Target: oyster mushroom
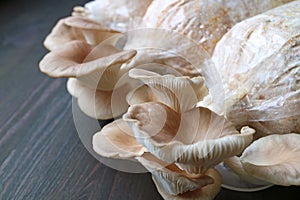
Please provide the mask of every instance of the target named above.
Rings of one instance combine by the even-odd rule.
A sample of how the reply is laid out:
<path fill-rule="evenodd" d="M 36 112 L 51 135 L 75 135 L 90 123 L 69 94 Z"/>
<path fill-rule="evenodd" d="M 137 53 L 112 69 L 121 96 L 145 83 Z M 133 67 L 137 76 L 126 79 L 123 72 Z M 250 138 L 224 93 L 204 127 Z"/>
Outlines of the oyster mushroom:
<path fill-rule="evenodd" d="M 127 121 L 131 127 L 137 140 L 142 144 L 153 154 L 160 159 L 166 162 L 171 163 L 175 162 L 175 164 L 189 173 L 200 173 L 216 165 L 225 159 L 239 154 L 252 142 L 254 130 L 244 126 L 240 133 L 236 130 L 230 122 L 224 121 L 223 118 L 213 113 L 206 109 L 195 108 L 187 112 L 180 113 L 161 103 L 155 102 L 149 102 L 147 103 L 139 104 L 129 107 L 128 112 L 123 116 L 123 120 Z"/>
<path fill-rule="evenodd" d="M 147 70 L 141 69 L 133 69 L 129 71 L 129 76 L 134 79 L 141 81 L 143 85 L 129 93 L 127 97 L 127 101 L 131 106 L 135 103 L 140 103 L 150 101 L 156 101 L 161 102 L 173 108 L 177 111 L 181 111 L 183 112 L 188 110 L 195 106 L 197 102 L 203 99 L 207 94 L 207 90 L 204 84 L 204 79 L 201 77 L 196 77 L 192 78 L 186 77 L 177 77 L 171 74 L 163 75 Z"/>
<path fill-rule="evenodd" d="M 134 69 L 129 72 L 129 76 L 141 81 L 145 84 L 127 95 L 127 101 L 131 105 L 125 115 L 123 115 L 123 119 L 129 123 L 138 141 L 146 147 L 149 151 L 160 159 L 169 163 L 177 162 L 176 164 L 190 173 L 200 173 L 205 170 L 214 166 L 220 162 L 226 157 L 231 157 L 242 152 L 244 148 L 251 143 L 254 130 L 248 128 L 242 129 L 242 135 L 237 131 L 232 124 L 216 114 L 205 108 L 194 108 L 196 101 L 205 97 L 207 93 L 201 77 L 192 78 L 184 77 L 177 77 L 170 75 L 161 75 L 141 69 Z"/>
<path fill-rule="evenodd" d="M 237 126 L 250 125 L 257 130 L 257 137 L 275 133 L 283 133 L 300 132 L 300 68 L 299 61 L 300 53 L 299 49 L 300 39 L 300 1 L 295 1 L 269 11 L 265 13 L 246 20 L 233 27 L 222 39 L 218 44 L 213 55 L 212 59 L 221 77 L 225 94 L 225 104 L 216 104 L 224 99 L 218 99 L 218 92 L 210 92 L 211 96 L 207 98 L 198 105 L 207 106 L 220 114 L 223 114 Z M 213 100 L 206 101 L 210 98 Z"/>
<path fill-rule="evenodd" d="M 77 102 L 80 109 L 87 115 L 92 118 L 97 119 L 111 119 L 119 116 L 123 114 L 127 110 L 128 106 L 127 102 L 125 101 L 127 94 L 132 88 L 131 84 L 125 83 L 111 91 L 107 91 L 96 89 L 92 89 L 85 84 L 81 81 L 75 78 L 69 78 L 67 84 L 67 90 L 73 97 L 77 98 Z M 114 98 L 117 96 L 119 98 Z"/>
<path fill-rule="evenodd" d="M 119 119 L 107 125 L 93 136 L 93 149 L 100 155 L 105 157 L 123 159 L 136 159 L 148 169 L 152 173 L 153 179 L 159 191 L 164 198 L 168 196 L 181 199 L 181 196 L 193 196 L 198 198 L 205 196 L 212 198 L 217 194 L 220 188 L 221 181 L 221 177 L 218 172 L 213 169 L 211 169 L 201 174 L 190 174 L 180 169 L 173 163 L 167 163 L 158 159 L 147 151 L 145 147 L 138 143 L 127 123 L 121 119 Z"/>
<path fill-rule="evenodd" d="M 93 137 L 93 148 L 95 152 L 102 156 L 111 158 L 132 159 L 136 157 L 142 156 L 148 150 L 137 142 L 131 130 L 126 122 L 121 119 L 119 119 L 103 127 L 101 131 L 97 132 Z"/>
<path fill-rule="evenodd" d="M 131 105 L 127 113 L 120 119 L 106 126 L 93 136 L 93 146 L 96 152 L 102 156 L 125 159 L 137 159 L 151 172 L 158 190 L 165 199 L 213 199 L 220 189 L 221 179 L 217 171 L 212 168 L 225 159 L 236 161 L 231 167 L 242 167 L 235 171 L 254 181 L 266 181 L 283 185 L 298 184 L 298 158 L 290 153 L 299 153 L 295 143 L 299 138 L 294 134 L 289 134 L 283 139 L 264 137 L 271 143 L 276 144 L 284 150 L 287 160 L 269 163 L 273 169 L 269 170 L 260 164 L 264 158 L 257 149 L 264 141 L 258 140 L 247 148 L 252 141 L 254 130 L 243 126 L 249 124 L 258 129 L 260 135 L 276 132 L 281 133 L 288 133 L 292 130 L 299 132 L 299 26 L 299 2 L 282 7 L 241 23 L 235 27 L 226 35 L 217 49 L 213 59 L 221 73 L 227 99 L 225 104 L 215 105 L 221 101 L 215 99 L 220 96 L 212 84 L 216 77 L 213 70 L 202 73 L 202 62 L 210 56 L 203 51 L 198 51 L 202 45 L 212 55 L 215 44 L 228 29 L 240 20 L 288 1 L 282 0 L 271 0 L 260 2 L 243 0 L 238 2 L 229 0 L 207 1 L 153 1 L 140 25 L 136 26 L 134 14 L 141 18 L 151 1 L 138 1 L 133 7 L 129 6 L 132 1 L 107 1 L 90 2 L 85 8 L 75 7 L 74 16 L 61 20 L 46 39 L 45 45 L 51 51 L 40 63 L 40 70 L 53 77 L 70 77 L 67 86 L 69 92 L 78 99 L 79 106 L 89 116 L 99 119 L 112 118 L 125 112 L 128 106 Z M 150 36 L 133 34 L 120 43 L 115 42 L 120 38 L 116 33 L 126 31 L 130 26 L 167 29 L 189 39 L 188 43 L 168 37 L 159 38 L 159 34 Z M 180 77 L 132 68 L 149 63 L 156 63 L 171 66 L 178 72 L 196 78 Z M 254 76 L 260 73 L 265 75 L 269 71 L 281 74 L 273 79 L 275 86 L 269 85 L 269 80 L 260 82 L 264 77 Z M 229 76 L 232 82 L 226 80 L 230 67 L 230 63 L 226 63 L 227 59 L 240 60 L 232 66 L 240 74 Z M 251 64 L 242 54 L 248 55 L 262 65 L 251 68 Z M 234 37 L 233 48 L 229 50 L 222 47 L 230 37 Z M 288 180 L 279 181 L 270 175 L 278 170 L 280 178 L 288 174 Z M 140 51 L 146 47 L 162 47 L 159 51 Z M 132 88 L 132 80 L 139 81 L 142 85 L 129 92 Z M 130 70 L 131 81 L 119 81 Z M 240 70 L 244 61 L 250 65 L 249 71 Z M 264 68 L 271 60 L 274 67 L 279 63 L 278 68 Z M 264 24 L 268 24 L 265 38 L 261 39 L 260 34 L 264 34 Z M 117 36 L 110 44 L 106 39 L 112 36 Z M 258 161 L 253 161 L 253 154 L 260 155 Z M 114 93 L 119 95 L 117 101 L 112 101 Z M 110 6 L 117 9 L 120 13 L 107 9 Z M 267 56 L 261 59 L 254 52 Z M 283 101 L 278 97 L 287 91 L 288 95 L 282 95 Z M 245 81 L 248 75 L 252 78 L 249 82 Z M 236 49 L 235 45 L 242 45 L 241 49 Z M 113 102 L 119 106 L 113 110 Z M 232 157 L 243 153 L 241 158 Z M 246 45 L 238 40 L 247 40 Z M 289 89 L 284 89 L 288 80 Z M 279 113 L 279 118 L 274 117 L 274 113 Z M 218 112 L 214 112 L 216 107 L 220 107 Z M 281 71 L 283 65 L 289 66 Z M 167 72 L 166 68 L 157 70 Z M 140 40 L 140 38 L 149 38 L 149 40 Z M 178 41 L 185 45 L 176 45 Z M 273 41 L 279 42 L 273 47 Z M 197 76 L 203 74 L 205 79 Z M 204 86 L 204 81 L 210 84 Z M 240 34 L 236 39 L 235 33 Z M 243 127 L 239 132 L 237 128 Z M 261 29 L 259 23 L 263 24 Z"/>
<path fill-rule="evenodd" d="M 46 38 L 44 42 L 44 45 L 47 49 L 52 51 L 56 48 L 62 47 L 68 43 L 72 41 L 77 40 L 83 41 L 89 44 L 94 45 L 98 44 L 106 39 L 111 37 L 118 33 L 118 32 L 101 24 L 86 18 L 78 16 L 72 16 L 59 20 L 51 32 Z"/>
<path fill-rule="evenodd" d="M 61 48 L 54 50 L 49 53 L 41 60 L 40 65 L 40 70 L 45 73 L 49 76 L 57 78 L 66 77 L 79 77 L 96 74 L 95 76 L 100 75 L 105 72 L 108 68 L 115 65 L 119 66 L 125 62 L 128 61 L 134 57 L 137 51 L 131 50 L 120 52 L 118 49 L 108 45 L 103 45 L 93 46 L 81 41 L 74 41 L 65 45 Z M 89 78 L 93 79 L 92 77 Z"/>
<path fill-rule="evenodd" d="M 67 43 L 64 47 L 56 49 L 47 54 L 40 63 L 40 70 L 52 77 L 68 77 L 73 78 L 68 83 L 68 91 L 76 97 L 78 98 L 78 102 L 80 107 L 84 113 L 91 117 L 99 119 L 108 119 L 119 115 L 125 112 L 128 106 L 125 99 L 126 95 L 133 86 L 131 82 L 119 79 L 128 71 L 121 70 L 120 68 L 123 63 L 129 61 L 137 53 L 133 50 L 123 51 L 121 52 L 117 49 L 108 45 L 99 45 L 95 47 L 88 44 L 82 41 L 74 41 Z M 111 100 L 113 94 L 120 95 L 116 102 Z"/>
<path fill-rule="evenodd" d="M 158 191 L 165 200 L 200 200 L 198 199 L 205 200 L 213 200 L 216 196 L 220 190 L 221 183 L 222 183 L 221 179 L 221 175 L 217 171 L 213 169 L 209 169 L 205 174 L 207 176 L 214 177 L 214 183 L 206 186 L 205 187 L 201 187 L 193 191 L 189 191 L 179 195 L 172 195 L 163 190 L 162 188 L 158 187 L 157 188 Z M 154 182 L 157 182 L 155 181 L 157 180 L 153 179 Z"/>
<path fill-rule="evenodd" d="M 221 176 L 215 169 L 210 169 L 202 174 L 188 174 L 184 171 L 178 168 L 176 165 L 172 164 L 166 163 L 158 159 L 150 153 L 145 153 L 143 156 L 135 158 L 140 162 L 151 172 L 153 180 L 160 194 L 166 199 L 191 199 L 195 198 L 200 199 L 213 199 L 220 190 L 221 182 Z"/>
<path fill-rule="evenodd" d="M 261 138 L 253 142 L 250 146 L 246 148 L 241 157 L 236 157 L 226 160 L 226 164 L 234 170 L 237 174 L 241 174 L 243 177 L 247 177 L 258 180 L 262 182 L 268 182 L 273 184 L 286 186 L 293 185 L 300 185 L 300 167 L 299 169 L 300 161 L 300 148 L 299 144 L 300 140 L 300 134 L 293 134 L 277 135 L 272 135 Z M 240 165 L 236 165 L 236 163 L 240 162 Z"/>

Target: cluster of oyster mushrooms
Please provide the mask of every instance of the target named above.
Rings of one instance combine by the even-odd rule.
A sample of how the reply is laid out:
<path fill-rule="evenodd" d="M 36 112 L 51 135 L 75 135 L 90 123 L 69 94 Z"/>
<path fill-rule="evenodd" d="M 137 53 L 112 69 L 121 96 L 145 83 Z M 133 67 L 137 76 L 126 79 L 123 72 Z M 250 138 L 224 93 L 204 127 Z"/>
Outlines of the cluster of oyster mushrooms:
<path fill-rule="evenodd" d="M 93 148 L 101 156 L 120 159 L 136 160 L 149 170 L 160 194 L 165 199 L 213 199 L 219 191 L 222 181 L 221 174 L 213 167 L 223 162 L 242 178 L 253 183 L 265 183 L 283 185 L 300 185 L 300 1 L 278 0 L 164 0 L 95 0 L 81 7 L 75 7 L 72 15 L 59 21 L 43 43 L 50 52 L 40 62 L 41 71 L 54 78 L 68 78 L 67 87 L 70 94 L 77 99 L 79 107 L 86 115 L 99 120 L 117 118 L 93 136 Z"/>

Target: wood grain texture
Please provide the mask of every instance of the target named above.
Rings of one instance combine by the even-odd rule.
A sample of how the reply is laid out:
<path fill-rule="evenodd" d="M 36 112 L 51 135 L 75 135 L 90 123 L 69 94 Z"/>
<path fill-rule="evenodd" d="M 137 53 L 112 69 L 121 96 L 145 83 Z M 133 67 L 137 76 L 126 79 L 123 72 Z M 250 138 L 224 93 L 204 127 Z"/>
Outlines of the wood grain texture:
<path fill-rule="evenodd" d="M 47 51 L 42 45 L 42 41 L 49 32 L 58 19 L 69 14 L 73 6 L 83 4 L 87 0 L 63 0 L 41 1 L 36 0 L 18 1 L 5 1 L 0 3 L 0 22 L 1 26 L 0 37 L 0 177 L 0 200 L 23 199 L 54 200 L 67 199 L 136 200 L 162 200 L 157 192 L 149 174 L 131 174 L 117 171 L 102 164 L 92 157 L 83 146 L 77 134 L 72 117 L 71 98 L 67 93 L 65 87 L 66 79 L 51 79 L 40 73 L 38 69 L 38 62 Z M 300 195 L 299 187 L 275 187 L 255 193 L 240 193 L 222 189 L 216 200 L 277 199 L 284 199 L 288 194 L 288 199 L 299 199 Z"/>

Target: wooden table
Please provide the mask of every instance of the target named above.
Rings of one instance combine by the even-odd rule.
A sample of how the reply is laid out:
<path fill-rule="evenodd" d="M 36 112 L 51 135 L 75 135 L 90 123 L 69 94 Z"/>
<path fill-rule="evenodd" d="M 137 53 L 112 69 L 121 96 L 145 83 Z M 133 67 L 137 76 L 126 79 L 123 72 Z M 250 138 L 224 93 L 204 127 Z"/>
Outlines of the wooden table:
<path fill-rule="evenodd" d="M 146 200 L 161 199 L 153 183 L 149 174 L 133 174 L 117 171 L 102 164 L 89 154 L 80 141 L 73 122 L 71 106 L 71 97 L 66 91 L 65 85 L 66 79 L 51 79 L 39 72 L 38 62 L 47 51 L 42 45 L 42 41 L 59 18 L 69 15 L 73 6 L 83 4 L 87 0 L 61 0 L 41 1 L 35 0 L 15 1 L 0 1 L 0 20 L 1 24 L 0 41 L 0 181 L 0 200 L 23 199 L 48 199 L 54 200 L 77 199 L 130 200 L 141 199 Z M 263 191 L 251 193 L 234 192 L 224 189 L 217 196 L 216 200 L 271 199 L 300 199 L 300 187 L 280 187 L 276 186 Z"/>

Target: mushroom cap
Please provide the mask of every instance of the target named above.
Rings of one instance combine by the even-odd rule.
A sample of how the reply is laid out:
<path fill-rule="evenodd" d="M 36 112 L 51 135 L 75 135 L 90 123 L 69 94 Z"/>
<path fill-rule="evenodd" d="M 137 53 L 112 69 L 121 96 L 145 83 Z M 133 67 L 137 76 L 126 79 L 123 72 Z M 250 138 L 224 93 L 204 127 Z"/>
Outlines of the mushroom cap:
<path fill-rule="evenodd" d="M 87 115 L 92 118 L 97 119 L 111 119 L 115 117 L 119 117 L 122 114 L 127 111 L 128 105 L 125 100 L 127 93 L 131 90 L 131 86 L 129 84 L 125 84 L 111 91 L 105 91 L 96 89 L 92 89 L 86 85 L 81 81 L 75 78 L 69 78 L 67 85 L 67 89 L 69 93 L 77 99 L 78 105 L 81 110 Z"/>
<path fill-rule="evenodd" d="M 50 34 L 46 38 L 44 42 L 44 46 L 49 50 L 53 50 L 57 48 L 62 47 L 67 43 L 72 41 L 77 40 L 83 41 L 89 44 L 94 45 L 98 44 L 108 38 L 118 33 L 118 32 L 94 21 L 84 17 L 78 16 L 71 16 L 59 20 L 52 30 Z"/>
<path fill-rule="evenodd" d="M 162 103 L 156 102 L 149 102 L 130 106 L 123 119 L 129 123 L 138 141 L 142 144 L 153 154 L 160 159 L 166 162 L 171 163 L 175 162 L 180 168 L 185 170 L 190 173 L 200 173 L 216 165 L 225 159 L 239 154 L 252 142 L 254 130 L 248 127 L 244 127 L 241 131 L 241 135 L 232 124 L 221 117 L 204 108 L 195 108 L 187 112 L 180 113 Z"/>
<path fill-rule="evenodd" d="M 230 165 L 234 171 L 239 172 L 251 178 L 257 179 L 262 181 L 284 186 L 295 185 L 300 185 L 300 145 L 299 147 L 300 139 L 300 134 L 290 133 L 292 134 L 278 135 L 272 135 L 263 137 L 255 141 L 248 147 L 244 151 L 240 158 L 235 158 L 235 160 L 229 160 L 225 162 L 231 164 L 237 160 L 241 163 L 241 166 Z"/>
<path fill-rule="evenodd" d="M 133 50 L 121 51 L 115 48 L 110 45 L 103 44 L 98 46 L 92 46 L 84 42 L 80 41 L 74 41 L 68 43 L 61 48 L 53 50 L 49 53 L 41 60 L 40 65 L 40 70 L 50 76 L 58 78 L 61 77 L 80 77 L 95 74 L 101 76 L 106 69 L 112 66 L 117 65 L 120 67 L 124 62 L 128 61 L 134 57 L 137 51 Z"/>
<path fill-rule="evenodd" d="M 127 100 L 130 105 L 147 101 L 156 101 L 161 102 L 169 106 L 175 110 L 183 112 L 188 110 L 195 106 L 197 102 L 204 98 L 207 94 L 207 90 L 204 84 L 204 79 L 201 77 L 196 77 L 192 78 L 186 77 L 177 77 L 171 74 L 165 75 L 161 75 L 157 73 L 142 69 L 133 69 L 129 71 L 129 76 L 134 79 L 141 81 L 145 86 L 140 87 L 133 91 L 127 96 Z"/>
<path fill-rule="evenodd" d="M 129 127 L 127 123 L 121 119 L 119 119 L 103 127 L 101 131 L 97 132 L 93 137 L 92 144 L 93 142 L 93 148 L 95 152 L 102 156 L 112 158 L 128 159 L 132 159 L 140 156 L 147 152 L 147 149 L 137 142 Z"/>

